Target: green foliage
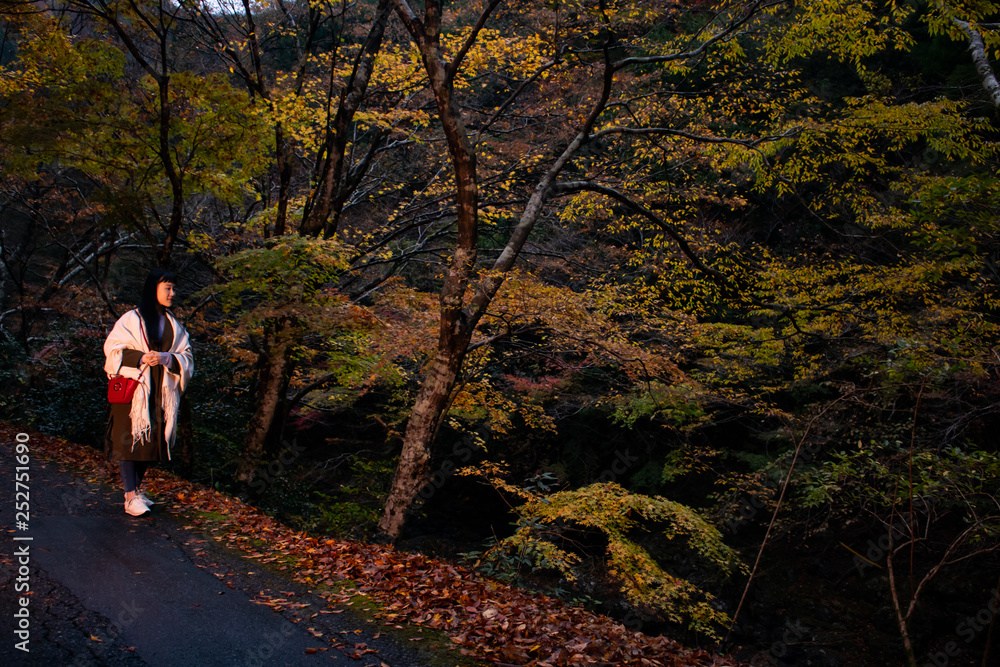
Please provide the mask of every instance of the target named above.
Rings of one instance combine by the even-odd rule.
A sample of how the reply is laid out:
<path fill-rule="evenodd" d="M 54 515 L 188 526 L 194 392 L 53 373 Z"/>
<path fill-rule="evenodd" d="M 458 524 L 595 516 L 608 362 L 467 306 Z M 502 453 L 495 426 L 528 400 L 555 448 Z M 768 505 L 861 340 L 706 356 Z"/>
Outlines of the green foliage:
<path fill-rule="evenodd" d="M 771 45 L 771 57 L 778 62 L 808 55 L 817 51 L 827 51 L 864 72 L 866 61 L 873 56 L 892 50 L 904 50 L 912 46 L 912 38 L 902 25 L 913 10 L 910 3 L 896 1 L 884 2 L 845 0 L 806 0 L 795 3 L 791 25 L 778 32 Z"/>
<path fill-rule="evenodd" d="M 347 266 L 349 249 L 336 240 L 325 240 L 289 235 L 265 241 L 263 247 L 251 248 L 220 258 L 216 266 L 226 279 L 210 289 L 220 302 L 224 312 L 240 311 L 246 324 L 252 327 L 290 308 L 297 309 L 330 306 L 331 291 L 326 289 Z"/>
<path fill-rule="evenodd" d="M 718 629 L 727 623 L 728 617 L 713 606 L 713 596 L 687 580 L 664 569 L 639 542 L 636 532 L 647 531 L 672 551 L 695 557 L 699 566 L 707 565 L 726 575 L 743 568 L 736 553 L 724 544 L 720 533 L 693 509 L 661 497 L 631 493 L 616 483 L 597 483 L 579 489 L 559 491 L 546 495 L 520 490 L 529 499 L 516 509 L 520 517 L 514 534 L 500 542 L 482 557 L 492 570 L 525 562 L 537 568 L 556 570 L 570 582 L 578 578 L 581 555 L 567 549 L 563 538 L 569 528 L 598 532 L 606 540 L 605 555 L 608 572 L 631 604 L 654 609 L 673 622 L 684 623 L 691 629 L 717 639 Z"/>
<path fill-rule="evenodd" d="M 453 91 L 476 150 L 478 235 L 462 307 L 493 277 L 490 267 L 524 213 L 523 204 L 602 97 L 601 48 L 619 64 L 594 125 L 551 187 L 527 246 L 472 335 L 444 424 L 475 439 L 479 456 L 511 459 L 531 484 L 507 490 L 525 499 L 514 536 L 493 548 L 482 565 L 498 576 L 540 567 L 581 579 L 586 560 L 568 538 L 596 535 L 609 568 L 629 599 L 706 633 L 725 620 L 688 575 L 663 567 L 660 548 L 722 571 L 735 571 L 734 557 L 689 507 L 635 491 L 662 492 L 691 506 L 773 497 L 799 441 L 808 450 L 776 525 L 794 547 L 906 511 L 911 497 L 940 513 L 926 544 L 949 538 L 951 517 L 979 523 L 979 540 L 992 540 L 999 329 L 1000 187 L 995 113 L 959 69 L 973 71 L 960 21 L 977 27 L 996 62 L 996 2 L 805 0 L 767 5 L 731 35 L 689 56 L 655 62 L 720 34 L 744 4 L 605 2 L 573 1 L 504 7 L 485 24 L 461 65 Z M 192 23 L 170 34 L 171 77 L 165 98 L 93 16 L 62 23 L 58 13 L 4 14 L 10 28 L 0 75 L 0 201 L 4 215 L 2 304 L 4 327 L 51 286 L 113 296 L 124 264 L 146 265 L 164 230 L 166 204 L 183 197 L 184 289 L 204 287 L 212 264 L 219 283 L 196 294 L 210 299 L 191 328 L 212 334 L 191 390 L 200 478 L 225 479 L 237 462 L 260 367 L 290 346 L 295 370 L 285 398 L 317 383 L 303 402 L 312 411 L 365 403 L 395 443 L 441 331 L 439 290 L 455 234 L 455 192 L 441 125 L 428 114 L 420 55 L 409 42 L 384 45 L 330 194 L 345 204 L 333 239 L 266 238 L 286 194 L 288 230 L 326 184 L 334 108 L 365 28 L 350 11 L 336 20 L 346 38 L 331 47 L 326 6 L 294 2 L 262 53 L 263 89 L 248 90 L 191 36 Z M 99 330 L 102 319 L 46 298 L 28 356 L 6 338 L 0 340 L 0 409 L 3 415 L 92 442 L 103 433 L 99 341 L 69 336 L 78 321 Z M 304 483 L 292 466 L 268 482 L 265 502 L 309 529 L 346 534 L 370 528 L 390 474 L 388 464 L 358 460 L 342 489 Z M 562 491 L 564 480 L 592 481 L 612 442 L 637 442 L 643 464 L 618 476 L 622 486 L 602 484 Z M 475 3 L 450 3 L 440 34 L 452 54 L 476 26 Z M 157 123 L 164 108 L 170 116 L 165 157 Z M 805 516 L 831 517 L 820 529 L 799 531 Z M 177 167 L 184 194 L 174 193 L 165 164 Z M 294 168 L 282 191 L 277 156 Z M 622 200 L 578 186 L 614 187 Z M 303 32 L 314 23 L 325 27 L 310 41 Z M 279 122 L 287 145 L 272 145 Z"/>
<path fill-rule="evenodd" d="M 904 641 L 910 666 L 918 664 L 910 640 L 916 623 L 915 612 L 926 613 L 925 605 L 919 606 L 928 583 L 940 577 L 953 576 L 951 569 L 960 562 L 966 568 L 989 563 L 990 556 L 1000 551 L 1000 508 L 996 491 L 1000 486 L 1000 458 L 993 447 L 991 452 L 978 447 L 949 447 L 936 452 L 903 447 L 899 441 L 865 444 L 859 441 L 857 448 L 836 452 L 826 463 L 802 475 L 803 505 L 824 508 L 824 515 L 845 529 L 867 528 L 874 518 L 883 528 L 879 540 L 889 538 L 886 547 L 868 551 L 865 557 L 855 551 L 855 564 L 883 567 L 888 571 L 888 588 L 896 614 L 897 627 Z M 895 558 L 905 546 L 906 558 Z"/>
<path fill-rule="evenodd" d="M 500 540 L 492 536 L 486 541 L 487 551 L 472 551 L 461 554 L 465 559 L 474 561 L 475 566 L 485 574 L 506 582 L 514 583 L 523 582 L 522 576 L 528 572 L 533 573 L 554 570 L 564 575 L 568 574 L 567 579 L 572 582 L 575 577 L 574 570 L 581 560 L 576 554 L 568 553 L 546 540 L 507 538 Z M 546 524 L 538 520 L 521 517 L 514 524 L 517 532 L 530 531 L 535 534 L 545 534 L 551 532 Z"/>
<path fill-rule="evenodd" d="M 618 397 L 612 401 L 615 406 L 614 421 L 630 428 L 634 426 L 639 419 L 661 421 L 676 428 L 692 428 L 704 422 L 707 415 L 705 411 L 697 401 L 697 396 L 690 387 L 683 385 L 668 385 L 658 382 L 652 382 L 641 391 L 626 397 Z"/>
<path fill-rule="evenodd" d="M 367 459 L 352 455 L 348 481 L 340 486 L 335 493 L 313 492 L 317 499 L 304 522 L 305 529 L 331 536 L 358 539 L 371 535 L 376 528 L 381 508 L 387 497 L 394 467 L 391 462 Z"/>
<path fill-rule="evenodd" d="M 93 185 L 90 201 L 102 207 L 106 224 L 117 222 L 140 228 L 147 223 L 146 215 L 156 216 L 156 206 L 170 201 L 175 194 L 164 161 L 170 160 L 187 196 L 208 195 L 230 203 L 240 203 L 248 193 L 247 184 L 266 167 L 269 136 L 244 91 L 237 90 L 221 75 L 179 71 L 171 73 L 167 98 L 160 101 L 157 83 L 147 76 L 137 81 L 125 66 L 127 55 L 109 40 L 75 36 L 53 15 L 41 14 L 21 20 L 17 56 L 0 69 L 0 92 L 8 119 L 0 131 L 4 139 L 3 162 L 7 173 L 16 172 L 34 179 L 54 168 L 69 168 L 90 178 Z M 169 156 L 162 153 L 159 122 L 165 109 L 169 115 Z"/>
<path fill-rule="evenodd" d="M 802 474 L 799 484 L 803 507 L 829 507 L 838 513 L 851 512 L 851 508 L 863 504 L 882 514 L 908 512 L 913 502 L 919 507 L 935 506 L 940 510 L 956 510 L 969 521 L 981 522 L 984 533 L 1000 538 L 1000 512 L 997 508 L 995 495 L 1000 485 L 1000 454 L 975 448 L 950 447 L 940 452 L 924 451 L 909 452 L 899 441 L 864 444 L 859 441 L 856 447 L 832 453 L 828 461 Z"/>
<path fill-rule="evenodd" d="M 362 505 L 352 501 L 339 501 L 325 494 L 316 491 L 314 495 L 320 500 L 312 505 L 309 518 L 305 525 L 306 530 L 324 535 L 343 537 L 362 537 L 366 535 L 376 527 L 379 516 L 379 507 L 371 505 Z"/>
<path fill-rule="evenodd" d="M 334 239 L 327 240 L 287 235 L 263 241 L 262 245 L 219 258 L 217 267 L 224 280 L 202 291 L 206 295 L 211 294 L 221 306 L 223 323 L 206 322 L 205 326 L 218 333 L 216 339 L 236 361 L 248 368 L 257 364 L 262 352 L 290 345 L 298 371 L 293 379 L 292 388 L 307 385 L 319 376 L 326 377 L 324 384 L 333 386 L 316 394 L 308 401 L 316 408 L 329 410 L 351 404 L 374 386 L 393 387 L 399 384 L 399 370 L 377 341 L 382 324 L 370 310 L 357 305 L 335 287 L 342 273 L 347 269 L 351 248 Z"/>
<path fill-rule="evenodd" d="M 191 406 L 195 450 L 193 479 L 219 488 L 228 487 L 232 478 L 232 471 L 240 454 L 239 445 L 252 412 L 252 397 L 248 388 L 235 381 L 237 369 L 233 361 L 228 358 L 224 349 L 212 344 L 205 344 L 203 340 L 195 339 L 194 344 L 197 373 L 184 396 Z"/>

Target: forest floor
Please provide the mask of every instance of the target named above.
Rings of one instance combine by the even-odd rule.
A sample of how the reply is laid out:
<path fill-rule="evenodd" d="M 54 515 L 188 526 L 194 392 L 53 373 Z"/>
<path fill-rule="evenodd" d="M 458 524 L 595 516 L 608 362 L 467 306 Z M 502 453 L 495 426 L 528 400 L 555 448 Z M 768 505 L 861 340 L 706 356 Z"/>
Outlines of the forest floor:
<path fill-rule="evenodd" d="M 299 665 L 324 663 L 382 666 L 451 665 L 736 665 L 734 661 L 660 637 L 649 637 L 598 614 L 497 582 L 445 560 L 400 551 L 390 546 L 326 539 L 295 531 L 239 500 L 155 468 L 147 472 L 146 491 L 156 502 L 152 514 L 137 518 L 124 514 L 116 468 L 93 449 L 35 432 L 27 432 L 28 466 L 14 459 L 19 428 L 0 423 L 0 515 L 6 542 L 0 554 L 0 606 L 6 640 L 0 643 L 2 664 L 219 665 Z M 28 644 L 16 633 L 27 608 Z M 28 467 L 25 486 L 16 486 L 15 475 Z M 13 510 L 28 499 L 28 519 Z"/>

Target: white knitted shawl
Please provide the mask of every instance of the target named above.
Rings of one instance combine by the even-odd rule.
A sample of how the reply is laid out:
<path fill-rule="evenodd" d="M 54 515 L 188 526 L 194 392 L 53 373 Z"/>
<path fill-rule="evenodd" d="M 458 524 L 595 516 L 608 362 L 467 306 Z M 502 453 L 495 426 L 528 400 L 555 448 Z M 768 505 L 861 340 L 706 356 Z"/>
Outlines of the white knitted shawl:
<path fill-rule="evenodd" d="M 150 426 L 148 400 L 150 388 L 150 373 L 144 372 L 142 367 L 138 368 L 122 365 L 122 351 L 127 348 L 145 352 L 149 351 L 139 310 L 131 310 L 123 315 L 116 323 L 104 344 L 105 370 L 109 377 L 116 373 L 138 380 L 139 384 L 133 397 L 130 412 L 133 449 L 138 441 L 150 439 Z M 163 404 L 168 460 L 170 456 L 170 448 L 175 440 L 180 397 L 185 390 L 194 370 L 193 358 L 187 331 L 168 311 L 166 315 L 173 329 L 173 341 L 169 351 L 177 360 L 180 372 L 176 374 L 164 368 L 160 392 Z"/>

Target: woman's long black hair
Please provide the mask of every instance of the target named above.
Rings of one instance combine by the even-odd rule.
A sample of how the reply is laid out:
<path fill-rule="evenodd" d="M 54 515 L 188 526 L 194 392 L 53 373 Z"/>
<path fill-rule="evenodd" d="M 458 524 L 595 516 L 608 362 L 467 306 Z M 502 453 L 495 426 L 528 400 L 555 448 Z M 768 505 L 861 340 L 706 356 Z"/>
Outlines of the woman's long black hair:
<path fill-rule="evenodd" d="M 161 333 L 159 327 L 159 318 L 165 309 L 159 303 L 157 299 L 157 287 L 160 282 L 176 283 L 176 275 L 168 270 L 156 268 L 150 271 L 146 279 L 142 292 L 138 308 L 139 312 L 142 317 L 148 342 L 151 347 L 158 349 L 161 343 Z"/>

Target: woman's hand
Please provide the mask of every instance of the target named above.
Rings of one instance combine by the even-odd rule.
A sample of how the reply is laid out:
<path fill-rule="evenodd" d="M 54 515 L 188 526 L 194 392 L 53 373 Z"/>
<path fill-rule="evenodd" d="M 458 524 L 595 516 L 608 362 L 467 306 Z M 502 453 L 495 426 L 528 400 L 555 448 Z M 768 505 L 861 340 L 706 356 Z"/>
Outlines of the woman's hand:
<path fill-rule="evenodd" d="M 141 359 L 142 363 L 151 366 L 155 366 L 161 364 L 161 353 L 154 351 L 151 351 L 144 353 Z"/>

